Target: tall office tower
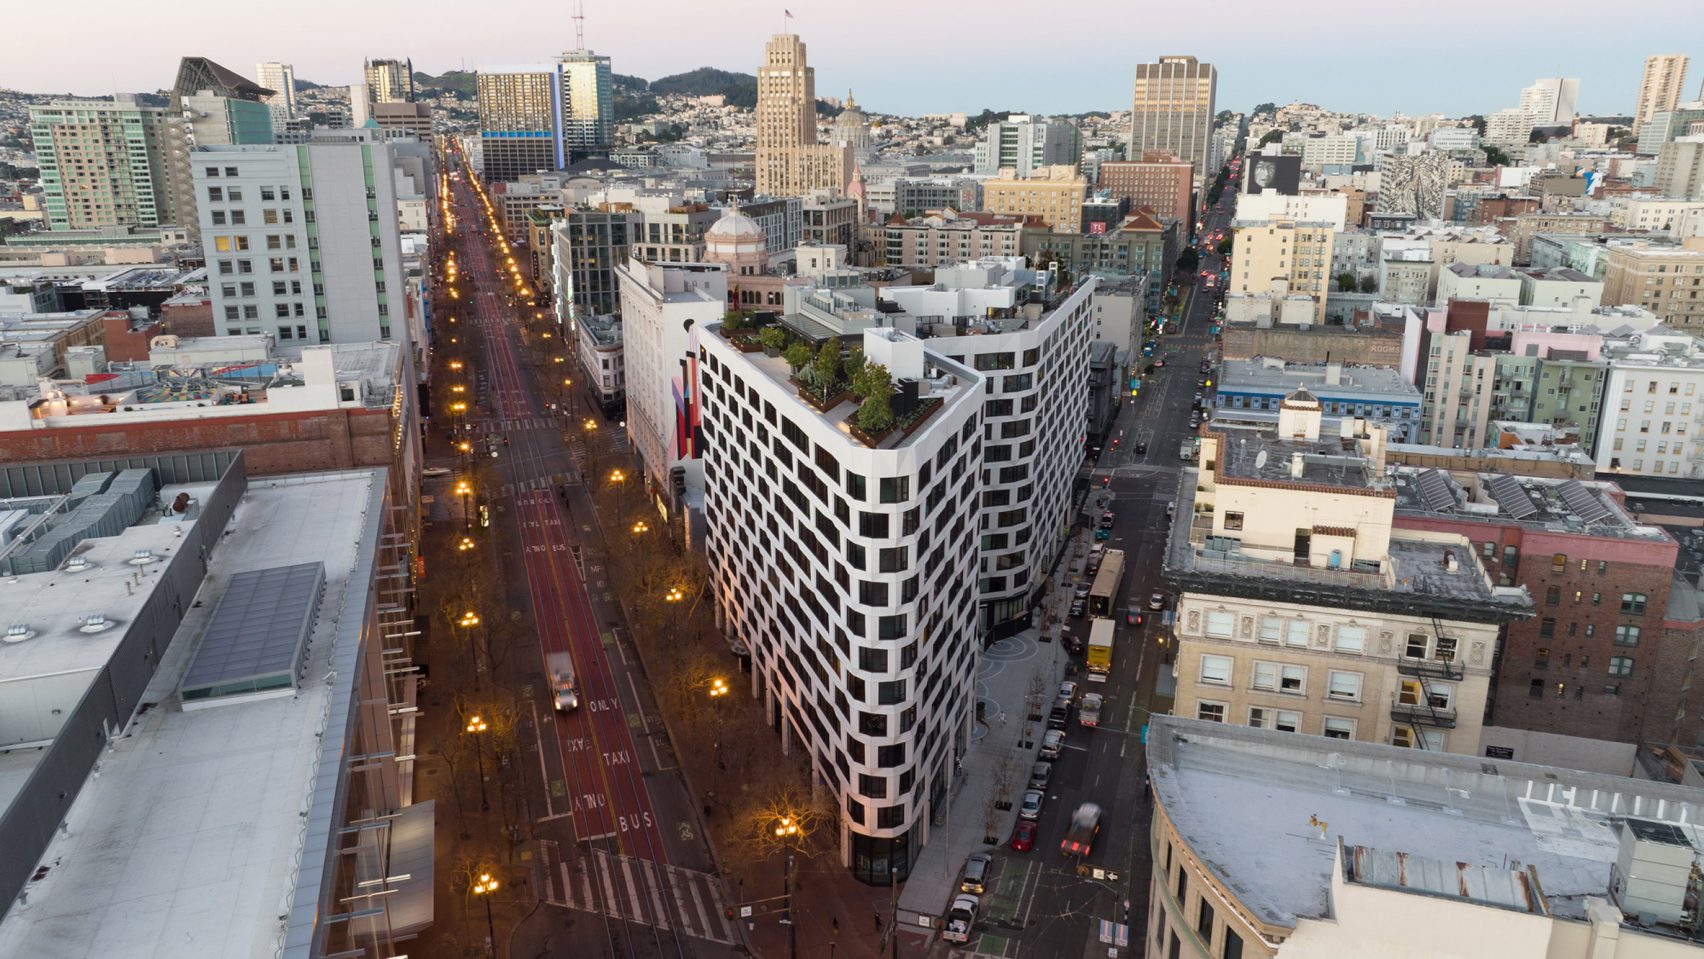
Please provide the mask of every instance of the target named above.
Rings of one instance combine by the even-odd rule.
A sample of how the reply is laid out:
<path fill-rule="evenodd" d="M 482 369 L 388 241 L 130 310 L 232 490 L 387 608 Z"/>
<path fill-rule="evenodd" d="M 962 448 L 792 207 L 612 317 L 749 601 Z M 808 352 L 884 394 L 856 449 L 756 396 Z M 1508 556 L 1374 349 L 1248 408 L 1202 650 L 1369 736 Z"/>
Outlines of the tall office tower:
<path fill-rule="evenodd" d="M 1545 127 L 1571 124 L 1576 114 L 1579 86 L 1578 78 L 1540 78 L 1532 85 L 1523 89 L 1520 100 L 1520 108 L 1531 116 L 1534 127 Z"/>
<path fill-rule="evenodd" d="M 1205 178 L 1211 175 L 1206 165 L 1210 154 L 1216 90 L 1216 70 L 1211 64 L 1201 63 L 1192 56 L 1162 56 L 1158 63 L 1139 64 L 1136 69 L 1129 157 L 1137 157 L 1148 151 L 1163 151 L 1191 162 L 1198 177 Z"/>
<path fill-rule="evenodd" d="M 1027 115 L 1013 114 L 1004 121 L 989 124 L 982 140 L 976 145 L 974 157 L 974 173 L 993 175 L 1006 167 L 1015 170 L 1019 177 L 1026 177 L 1040 167 L 1064 164 L 1077 165 L 1081 159 L 1081 135 L 1075 125 L 1064 119 L 1033 118 Z"/>
<path fill-rule="evenodd" d="M 264 62 L 256 64 L 256 79 L 260 86 L 270 89 L 274 92 L 265 100 L 272 114 L 275 135 L 285 131 L 289 120 L 296 115 L 296 92 L 293 65 L 279 62 Z"/>
<path fill-rule="evenodd" d="M 134 95 L 119 94 L 112 100 L 63 100 L 30 106 L 30 128 L 40 172 L 48 225 L 51 230 L 95 229 L 132 226 L 153 228 L 169 223 L 172 200 L 169 178 L 168 111 L 164 108 L 140 106 Z"/>
<path fill-rule="evenodd" d="M 560 64 L 540 63 L 478 68 L 477 85 L 483 177 L 488 181 L 513 181 L 526 174 L 563 169 L 567 164 L 566 148 L 560 136 L 564 77 Z"/>
<path fill-rule="evenodd" d="M 1655 113 L 1673 110 L 1679 101 L 1689 61 L 1687 55 L 1655 55 L 1647 58 L 1642 78 L 1638 102 L 1633 122 L 1635 134 Z"/>
<path fill-rule="evenodd" d="M 902 390 L 894 396 L 896 411 L 933 407 L 915 430 L 874 444 L 849 433 L 849 403 L 824 412 L 802 399 L 783 362 L 739 350 L 714 325 L 698 335 L 695 371 L 703 399 L 706 555 L 727 635 L 741 637 L 752 655 L 749 694 L 760 699 L 785 743 L 807 754 L 815 780 L 833 795 L 840 861 L 861 881 L 879 886 L 904 881 L 942 815 L 955 769 L 973 736 L 980 645 L 977 624 L 978 510 L 984 472 L 981 414 L 994 380 L 896 328 L 874 328 L 823 339 L 833 349 L 861 346 L 867 359 L 885 366 Z"/>
<path fill-rule="evenodd" d="M 340 343 L 406 339 L 405 292 L 396 202 L 393 149 L 378 130 L 317 131 L 305 144 L 206 147 L 193 154 L 193 179 L 199 210 L 214 322 L 220 334 L 270 334 L 283 343 Z"/>
<path fill-rule="evenodd" d="M 168 177 L 171 187 L 171 208 L 167 220 L 184 228 L 192 240 L 199 239 L 196 195 L 190 171 L 195 149 L 202 147 L 239 144 L 268 144 L 274 142 L 274 117 L 266 101 L 275 91 L 259 85 L 204 57 L 183 57 L 170 99 L 168 137 Z"/>
<path fill-rule="evenodd" d="M 562 138 L 567 146 L 567 162 L 572 163 L 590 156 L 607 156 L 614 144 L 613 119 L 613 88 L 610 58 L 583 49 L 563 53 L 559 58 L 563 80 Z"/>
<path fill-rule="evenodd" d="M 370 103 L 401 101 L 412 102 L 415 97 L 415 90 L 411 60 L 378 59 L 364 61 L 364 78 Z"/>
<path fill-rule="evenodd" d="M 845 145 L 818 144 L 814 70 L 806 64 L 806 45 L 794 34 L 775 35 L 765 47 L 765 61 L 758 71 L 756 170 L 756 193 L 771 196 L 799 196 L 817 189 L 846 190 L 851 174 L 851 149 Z"/>

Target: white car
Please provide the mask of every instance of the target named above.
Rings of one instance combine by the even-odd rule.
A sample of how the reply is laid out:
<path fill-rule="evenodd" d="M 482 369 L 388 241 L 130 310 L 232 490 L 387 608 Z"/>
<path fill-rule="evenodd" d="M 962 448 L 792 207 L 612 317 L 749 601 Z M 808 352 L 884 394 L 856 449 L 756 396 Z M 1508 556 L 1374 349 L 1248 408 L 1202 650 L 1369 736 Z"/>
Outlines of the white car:
<path fill-rule="evenodd" d="M 1023 819 L 1038 820 L 1041 812 L 1045 794 L 1038 790 L 1031 789 L 1025 792 L 1019 808 L 1019 817 Z"/>
<path fill-rule="evenodd" d="M 1078 684 L 1074 681 L 1062 681 L 1058 689 L 1056 700 L 1056 704 L 1068 704 L 1074 701 L 1078 688 Z"/>
<path fill-rule="evenodd" d="M 1041 759 L 1055 759 L 1060 756 L 1065 742 L 1065 734 L 1063 730 L 1051 729 L 1045 733 L 1039 753 Z"/>
<path fill-rule="evenodd" d="M 429 478 L 448 476 L 452 474 L 453 470 L 447 467 L 437 466 L 435 467 L 428 467 L 422 470 L 422 476 Z"/>

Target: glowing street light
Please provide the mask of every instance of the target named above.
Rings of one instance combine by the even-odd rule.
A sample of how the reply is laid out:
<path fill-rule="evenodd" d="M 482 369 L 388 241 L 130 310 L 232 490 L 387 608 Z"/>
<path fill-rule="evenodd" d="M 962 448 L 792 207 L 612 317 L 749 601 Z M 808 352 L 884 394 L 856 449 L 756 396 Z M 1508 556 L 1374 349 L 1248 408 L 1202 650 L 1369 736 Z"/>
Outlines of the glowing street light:
<path fill-rule="evenodd" d="M 650 525 L 646 522 L 642 520 L 636 522 L 632 525 L 631 529 L 634 534 L 642 534 L 650 530 Z"/>
<path fill-rule="evenodd" d="M 481 621 L 480 617 L 474 612 L 470 610 L 465 612 L 458 621 L 458 625 L 464 628 L 469 628 L 479 625 Z"/>
<path fill-rule="evenodd" d="M 475 549 L 475 542 L 471 537 L 463 536 L 458 542 L 457 547 L 458 551 L 465 552 Z"/>
<path fill-rule="evenodd" d="M 626 478 L 626 474 L 621 469 L 616 469 L 611 471 L 610 478 L 611 482 L 618 483 L 624 482 Z"/>
<path fill-rule="evenodd" d="M 496 957 L 496 944 L 490 894 L 496 891 L 499 887 L 498 881 L 488 873 L 481 873 L 474 882 L 470 890 L 472 894 L 483 899 L 485 904 L 488 922 L 488 935 L 490 943 L 489 955 L 492 959 Z"/>
<path fill-rule="evenodd" d="M 673 603 L 682 601 L 685 597 L 685 593 L 679 586 L 671 587 L 664 595 L 665 601 Z"/>
<path fill-rule="evenodd" d="M 729 687 L 725 679 L 719 677 L 711 680 L 709 684 L 708 695 L 712 698 L 717 698 L 725 696 L 730 692 Z"/>
<path fill-rule="evenodd" d="M 475 737 L 476 757 L 480 779 L 481 789 L 482 811 L 489 811 L 489 805 L 483 769 L 481 738 L 479 734 L 486 732 L 489 728 L 489 724 L 477 715 L 473 715 L 464 730 Z"/>

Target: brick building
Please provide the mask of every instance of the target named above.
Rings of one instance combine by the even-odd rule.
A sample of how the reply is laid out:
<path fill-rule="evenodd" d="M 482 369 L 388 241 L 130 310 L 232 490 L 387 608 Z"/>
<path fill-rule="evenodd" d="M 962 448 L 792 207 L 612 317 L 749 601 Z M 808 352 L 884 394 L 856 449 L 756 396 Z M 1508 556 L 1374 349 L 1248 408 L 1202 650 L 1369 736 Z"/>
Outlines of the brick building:
<path fill-rule="evenodd" d="M 1690 693 L 1692 642 L 1680 642 L 1664 624 L 1679 544 L 1658 527 L 1637 524 L 1622 507 L 1623 491 L 1609 483 L 1537 478 L 1496 473 L 1404 469 L 1399 472 L 1398 527 L 1464 535 L 1473 541 L 1481 561 L 1500 585 L 1526 586 L 1537 608 L 1534 618 L 1510 623 L 1505 630 L 1490 699 L 1488 725 L 1621 742 L 1696 741 L 1704 726 L 1697 702 L 1676 720 Z"/>
<path fill-rule="evenodd" d="M 1129 200 L 1132 208 L 1148 207 L 1161 217 L 1176 219 L 1184 224 L 1187 233 L 1192 223 L 1191 203 L 1194 168 L 1192 164 L 1164 153 L 1151 151 L 1143 154 L 1139 161 L 1104 161 L 1099 168 L 1096 187 L 1114 197 Z"/>

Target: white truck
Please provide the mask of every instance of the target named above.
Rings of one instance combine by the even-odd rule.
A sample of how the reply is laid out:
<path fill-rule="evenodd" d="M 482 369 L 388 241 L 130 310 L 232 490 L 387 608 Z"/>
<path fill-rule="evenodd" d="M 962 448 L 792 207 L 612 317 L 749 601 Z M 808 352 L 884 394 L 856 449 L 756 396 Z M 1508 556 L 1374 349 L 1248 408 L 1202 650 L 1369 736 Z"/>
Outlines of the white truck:
<path fill-rule="evenodd" d="M 943 940 L 961 944 L 969 942 L 980 904 L 980 897 L 970 894 L 962 894 L 955 897 L 951 907 L 946 915 L 942 933 Z"/>
<path fill-rule="evenodd" d="M 553 692 L 554 708 L 561 713 L 577 709 L 579 705 L 579 695 L 577 690 L 574 664 L 571 654 L 567 652 L 547 653 L 547 666 Z"/>

